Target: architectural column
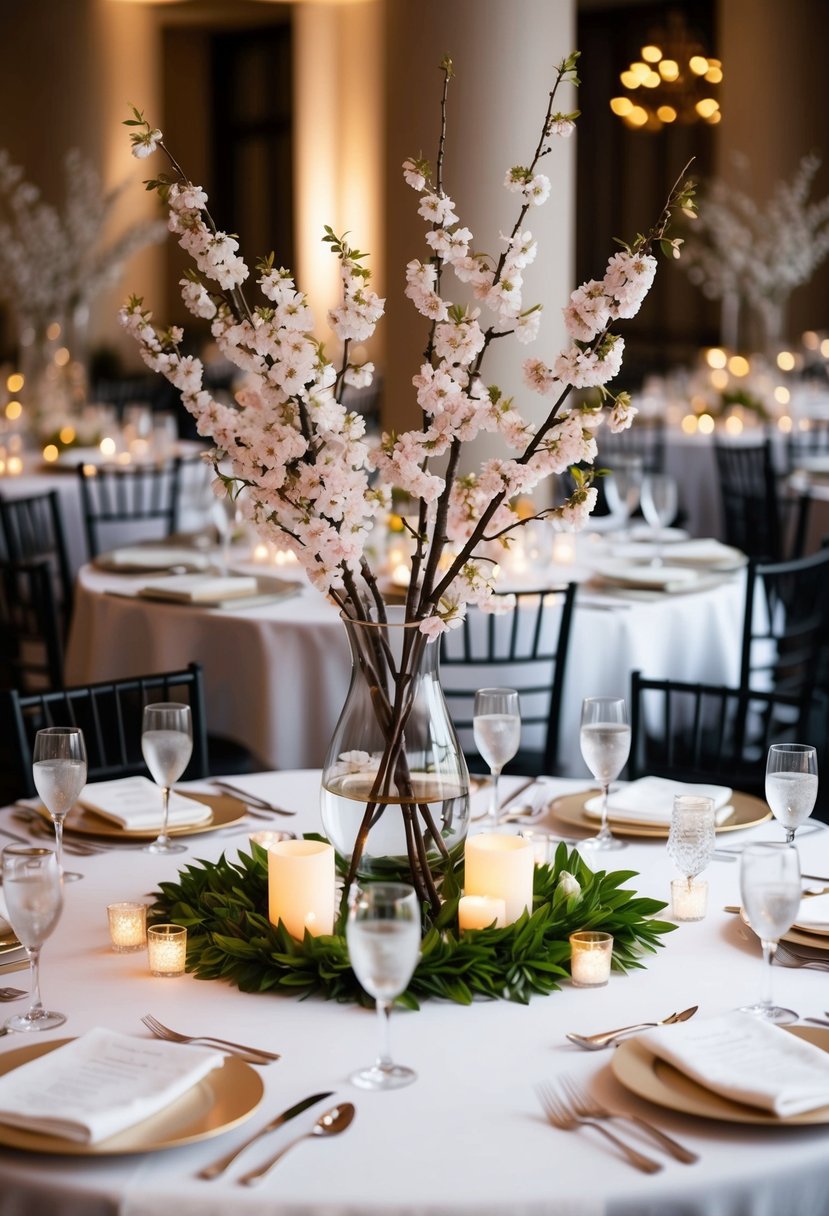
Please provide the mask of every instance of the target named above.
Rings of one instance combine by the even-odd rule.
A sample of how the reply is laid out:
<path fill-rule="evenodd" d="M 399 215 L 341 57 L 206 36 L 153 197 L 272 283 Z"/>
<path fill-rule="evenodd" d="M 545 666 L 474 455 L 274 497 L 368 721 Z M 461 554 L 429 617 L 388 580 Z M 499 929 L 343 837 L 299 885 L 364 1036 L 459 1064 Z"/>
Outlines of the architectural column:
<path fill-rule="evenodd" d="M 402 429 L 417 424 L 418 414 L 411 378 L 419 367 L 428 325 L 403 295 L 406 263 L 413 258 L 427 259 L 426 224 L 417 214 L 417 196 L 402 180 L 401 165 L 406 156 L 426 156 L 434 165 L 438 147 L 442 77 L 438 64 L 446 54 L 452 57 L 456 74 L 450 85 L 444 179 L 445 189 L 455 202 L 460 221 L 474 232 L 473 248 L 500 254 L 499 232 L 511 230 L 517 215 L 516 196 L 504 190 L 505 173 L 512 165 L 529 163 L 537 144 L 556 65 L 575 48 L 575 0 L 417 0 L 387 0 L 386 115 L 387 316 L 385 322 L 385 361 L 384 426 Z M 494 343 L 487 355 L 485 378 L 515 396 L 523 412 L 542 416 L 543 400 L 521 387 L 521 362 L 531 353 L 552 361 L 564 338 L 561 311 L 574 284 L 575 138 L 556 140 L 541 169 L 553 182 L 552 196 L 543 207 L 529 211 L 525 224 L 539 241 L 538 258 L 525 275 L 524 302 L 544 305 L 540 339 L 527 348 L 510 339 Z M 569 85 L 559 92 L 555 108 L 565 112 L 577 107 L 577 98 Z M 449 273 L 453 296 L 462 298 L 463 287 Z M 486 438 L 475 444 L 477 457 L 486 452 Z"/>

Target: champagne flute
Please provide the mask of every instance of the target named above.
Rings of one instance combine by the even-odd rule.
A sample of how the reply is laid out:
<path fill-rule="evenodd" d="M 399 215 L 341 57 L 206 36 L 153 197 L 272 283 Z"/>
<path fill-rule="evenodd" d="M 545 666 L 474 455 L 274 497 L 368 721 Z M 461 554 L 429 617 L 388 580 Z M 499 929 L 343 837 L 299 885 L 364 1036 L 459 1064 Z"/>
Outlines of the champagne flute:
<path fill-rule="evenodd" d="M 601 826 L 597 835 L 581 842 L 581 845 L 603 849 L 619 849 L 625 847 L 624 843 L 612 835 L 607 822 L 607 807 L 610 785 L 618 776 L 628 759 L 631 736 L 624 699 L 600 697 L 584 699 L 582 706 L 580 736 L 581 751 L 587 767 L 602 786 Z"/>
<path fill-rule="evenodd" d="M 741 1009 L 774 1024 L 788 1024 L 798 1020 L 798 1014 L 791 1010 L 775 1005 L 772 998 L 772 962 L 780 936 L 791 927 L 797 915 L 801 898 L 800 866 L 797 850 L 789 844 L 777 842 L 765 842 L 746 846 L 741 857 L 740 882 L 742 905 L 752 929 L 761 940 L 766 980 L 764 995 L 759 1002 Z"/>
<path fill-rule="evenodd" d="M 158 837 L 144 849 L 152 853 L 169 854 L 186 851 L 186 846 L 171 840 L 168 834 L 169 800 L 172 784 L 180 778 L 188 763 L 192 752 L 192 719 L 189 705 L 172 702 L 152 704 L 144 707 L 141 743 L 142 753 L 153 779 L 162 789 L 162 823 Z"/>
<path fill-rule="evenodd" d="M 485 688 L 477 691 L 475 695 L 473 718 L 473 733 L 476 747 L 490 769 L 492 781 L 489 811 L 481 822 L 487 825 L 497 825 L 499 808 L 498 788 L 500 775 L 504 765 L 516 755 L 520 744 L 521 724 L 519 698 L 517 690 L 502 688 Z"/>
<path fill-rule="evenodd" d="M 669 475 L 658 473 L 646 475 L 642 482 L 640 503 L 643 514 L 654 534 L 655 550 L 651 565 L 656 566 L 662 565 L 662 554 L 661 533 L 664 528 L 671 524 L 677 514 L 678 500 L 678 492 L 676 480 Z"/>
<path fill-rule="evenodd" d="M 51 934 L 57 924 L 63 905 L 61 873 L 56 853 L 46 848 L 13 843 L 4 849 L 2 855 L 3 890 L 8 918 L 18 939 L 25 948 L 30 962 L 30 1005 L 25 1014 L 12 1015 L 4 1024 L 8 1030 L 28 1032 L 51 1029 L 65 1023 L 65 1015 L 45 1010 L 41 1000 L 39 978 L 39 960 L 42 944 Z"/>
<path fill-rule="evenodd" d="M 84 737 L 81 728 L 57 726 L 41 729 L 36 734 L 33 752 L 33 780 L 39 796 L 48 811 L 55 828 L 57 865 L 66 881 L 78 880 L 83 876 L 76 872 L 63 872 L 62 862 L 63 844 L 63 828 L 65 817 L 79 796 L 87 780 L 87 761 Z"/>
<path fill-rule="evenodd" d="M 766 800 L 775 818 L 785 828 L 787 845 L 794 841 L 796 830 L 812 813 L 818 792 L 817 755 L 814 746 L 796 743 L 772 744 L 767 755 L 765 786 Z"/>
<path fill-rule="evenodd" d="M 346 928 L 346 936 L 351 965 L 362 987 L 375 998 L 380 1027 L 380 1051 L 373 1065 L 355 1072 L 350 1080 L 361 1088 L 382 1090 L 402 1087 L 414 1081 L 417 1075 L 411 1068 L 393 1063 L 390 1052 L 389 1023 L 393 1001 L 405 991 L 419 958 L 421 937 L 420 913 L 414 888 L 404 883 L 373 883 L 355 890 L 351 900 Z"/>

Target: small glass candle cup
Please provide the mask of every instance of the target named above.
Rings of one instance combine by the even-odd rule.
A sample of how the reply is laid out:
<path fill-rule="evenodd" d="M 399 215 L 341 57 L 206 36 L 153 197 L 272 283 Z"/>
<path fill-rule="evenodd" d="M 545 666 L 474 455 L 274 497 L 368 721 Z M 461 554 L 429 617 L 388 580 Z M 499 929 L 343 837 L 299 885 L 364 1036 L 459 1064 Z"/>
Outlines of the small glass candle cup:
<path fill-rule="evenodd" d="M 610 974 L 613 944 L 613 936 L 605 932 L 585 930 L 572 933 L 569 938 L 571 949 L 571 980 L 575 987 L 601 987 L 607 984 Z"/>
<path fill-rule="evenodd" d="M 534 857 L 534 862 L 536 866 L 544 865 L 550 862 L 554 857 L 559 839 L 552 833 L 543 829 L 533 828 L 522 828 L 518 834 L 531 845 Z"/>
<path fill-rule="evenodd" d="M 187 935 L 186 927 L 170 924 L 161 924 L 150 927 L 147 932 L 147 942 L 150 973 L 155 976 L 169 977 L 182 975 L 185 970 Z"/>
<path fill-rule="evenodd" d="M 268 850 L 274 845 L 287 840 L 293 840 L 297 838 L 295 832 L 273 829 L 264 829 L 253 832 L 249 836 L 249 840 Z"/>
<path fill-rule="evenodd" d="M 119 902 L 107 906 L 108 925 L 113 951 L 121 953 L 132 952 L 144 949 L 147 944 L 147 934 L 146 923 L 147 905 L 133 902 Z"/>
<path fill-rule="evenodd" d="M 671 905 L 673 920 L 689 922 L 702 920 L 706 916 L 707 907 L 708 885 L 707 880 L 679 878 L 671 881 Z"/>

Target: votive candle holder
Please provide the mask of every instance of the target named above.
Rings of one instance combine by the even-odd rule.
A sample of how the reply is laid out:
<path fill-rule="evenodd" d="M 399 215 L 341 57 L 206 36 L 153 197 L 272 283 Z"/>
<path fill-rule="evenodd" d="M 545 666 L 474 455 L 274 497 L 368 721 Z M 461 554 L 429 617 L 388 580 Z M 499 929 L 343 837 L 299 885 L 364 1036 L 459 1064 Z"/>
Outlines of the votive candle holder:
<path fill-rule="evenodd" d="M 170 924 L 159 924 L 149 928 L 147 932 L 147 942 L 150 973 L 155 976 L 170 977 L 182 975 L 185 970 L 187 939 L 187 927 Z"/>
<path fill-rule="evenodd" d="M 606 932 L 583 930 L 572 933 L 569 938 L 571 949 L 571 978 L 574 985 L 580 987 L 598 987 L 605 986 L 609 979 L 612 959 L 613 937 Z"/>
<path fill-rule="evenodd" d="M 680 878 L 671 881 L 671 901 L 672 915 L 675 920 L 689 922 L 702 920 L 706 916 L 707 907 L 708 885 L 707 880 Z"/>
<path fill-rule="evenodd" d="M 118 902 L 107 906 L 108 925 L 113 951 L 121 953 L 133 952 L 144 949 L 147 944 L 147 934 L 146 923 L 147 905 L 133 902 Z"/>

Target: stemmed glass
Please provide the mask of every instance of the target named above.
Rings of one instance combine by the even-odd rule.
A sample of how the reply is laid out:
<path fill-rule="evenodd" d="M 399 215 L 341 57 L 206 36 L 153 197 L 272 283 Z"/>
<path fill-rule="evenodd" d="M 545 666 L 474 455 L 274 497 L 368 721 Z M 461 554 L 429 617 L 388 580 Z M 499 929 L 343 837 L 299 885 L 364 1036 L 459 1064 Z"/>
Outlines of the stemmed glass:
<path fill-rule="evenodd" d="M 517 690 L 503 688 L 486 688 L 476 691 L 473 715 L 473 733 L 476 747 L 490 769 L 492 781 L 489 811 L 482 821 L 485 825 L 495 825 L 498 820 L 499 804 L 498 789 L 500 775 L 504 765 L 516 755 L 520 744 L 521 724 L 519 698 Z"/>
<path fill-rule="evenodd" d="M 765 785 L 766 800 L 774 816 L 786 830 L 786 843 L 790 845 L 794 841 L 796 830 L 812 814 L 818 791 L 817 760 L 816 749 L 810 745 L 791 743 L 771 745 L 767 759 Z"/>
<path fill-rule="evenodd" d="M 741 857 L 740 881 L 742 905 L 752 929 L 761 940 L 766 979 L 764 996 L 758 1003 L 741 1009 L 774 1024 L 787 1024 L 799 1020 L 795 1011 L 774 1005 L 772 997 L 772 963 L 779 939 L 793 924 L 799 908 L 801 897 L 800 865 L 797 850 L 786 843 L 765 842 L 746 846 Z"/>
<path fill-rule="evenodd" d="M 639 505 L 643 474 L 643 462 L 640 456 L 620 456 L 613 458 L 611 471 L 604 481 L 605 496 L 612 516 L 620 521 L 620 534 Z"/>
<path fill-rule="evenodd" d="M 159 834 L 155 841 L 145 847 L 145 851 L 163 854 L 169 854 L 187 851 L 185 846 L 170 839 L 168 835 L 169 800 L 172 785 L 184 772 L 192 752 L 192 719 L 189 705 L 173 702 L 151 704 L 144 708 L 141 743 L 142 753 L 153 779 L 162 789 L 162 822 Z"/>
<path fill-rule="evenodd" d="M 5 1024 L 9 1030 L 28 1032 L 51 1029 L 65 1023 L 65 1015 L 45 1010 L 41 1001 L 39 978 L 39 958 L 42 945 L 56 927 L 63 905 L 61 873 L 56 853 L 46 848 L 17 844 L 4 847 L 2 855 L 3 890 L 8 917 L 17 938 L 25 948 L 30 962 L 30 1005 L 25 1014 L 12 1015 Z"/>
<path fill-rule="evenodd" d="M 78 798 L 87 780 L 87 761 L 84 737 L 81 728 L 60 726 L 41 729 L 36 734 L 33 752 L 33 780 L 39 796 L 50 815 L 55 828 L 57 865 L 66 881 L 75 881 L 83 876 L 79 873 L 62 871 L 63 829 L 65 817 Z"/>
<path fill-rule="evenodd" d="M 580 736 L 581 752 L 587 766 L 602 788 L 601 825 L 598 834 L 580 843 L 585 846 L 604 849 L 619 849 L 625 847 L 624 843 L 612 835 L 607 822 L 607 805 L 611 781 L 616 779 L 624 766 L 629 755 L 631 736 L 624 699 L 599 697 L 584 699 L 582 706 Z"/>
<path fill-rule="evenodd" d="M 677 513 L 678 501 L 677 483 L 673 477 L 659 473 L 653 473 L 645 476 L 642 483 L 640 503 L 642 511 L 647 522 L 654 531 L 655 550 L 651 565 L 658 566 L 662 564 L 662 546 L 659 538 L 662 529 L 670 525 Z"/>
<path fill-rule="evenodd" d="M 346 935 L 351 965 L 362 987 L 375 998 L 380 1027 L 380 1050 L 374 1065 L 355 1072 L 350 1079 L 361 1088 L 382 1090 L 402 1087 L 414 1081 L 417 1074 L 410 1068 L 396 1064 L 390 1059 L 389 1022 L 393 1001 L 405 991 L 419 958 L 421 937 L 420 913 L 414 888 L 403 883 L 375 883 L 356 889 L 351 899 L 346 927 Z"/>

